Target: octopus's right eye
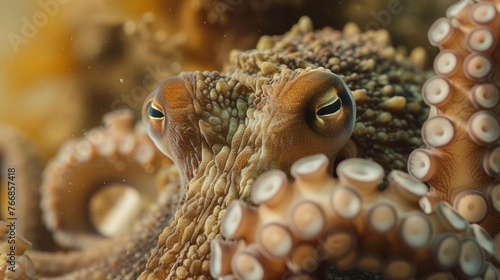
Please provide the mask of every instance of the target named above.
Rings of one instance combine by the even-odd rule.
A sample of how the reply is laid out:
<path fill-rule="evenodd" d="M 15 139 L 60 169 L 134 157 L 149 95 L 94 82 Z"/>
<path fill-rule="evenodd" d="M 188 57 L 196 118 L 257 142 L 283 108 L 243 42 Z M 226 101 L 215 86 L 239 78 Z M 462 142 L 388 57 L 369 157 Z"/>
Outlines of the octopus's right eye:
<path fill-rule="evenodd" d="M 149 110 L 149 115 L 151 118 L 155 118 L 160 119 L 165 117 L 163 113 L 164 112 L 162 112 L 154 107 L 153 104 L 151 104 Z"/>

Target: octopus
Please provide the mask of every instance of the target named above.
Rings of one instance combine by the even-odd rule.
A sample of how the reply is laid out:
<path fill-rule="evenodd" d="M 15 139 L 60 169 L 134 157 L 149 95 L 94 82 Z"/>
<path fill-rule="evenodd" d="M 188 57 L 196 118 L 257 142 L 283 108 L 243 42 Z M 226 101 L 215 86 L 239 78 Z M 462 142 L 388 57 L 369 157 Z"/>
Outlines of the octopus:
<path fill-rule="evenodd" d="M 437 20 L 428 33 L 429 41 L 441 51 L 434 61 L 434 75 L 417 69 L 424 58 L 419 49 L 408 56 L 390 46 L 389 34 L 384 30 L 361 32 L 357 26 L 348 23 L 341 32 L 330 28 L 314 31 L 310 19 L 304 17 L 284 36 L 263 36 L 253 50 L 231 52 L 229 62 L 222 72 L 185 72 L 163 81 L 144 102 L 143 123 L 134 124 L 130 111 L 114 111 L 105 117 L 104 126 L 65 146 L 44 172 L 41 195 L 43 218 L 56 243 L 75 250 L 64 252 L 46 252 L 28 249 L 30 243 L 16 234 L 17 247 L 11 252 L 6 244 L 13 234 L 9 223 L 0 223 L 1 240 L 0 274 L 9 278 L 112 279 L 323 279 L 327 277 L 409 279 L 498 279 L 500 264 L 500 182 L 499 71 L 494 67 L 500 60 L 497 41 L 500 34 L 500 1 L 462 1 L 451 6 L 444 17 Z M 103 219 L 114 225 L 104 230 L 110 237 L 105 238 L 93 228 L 85 211 L 90 193 L 101 187 L 103 182 L 115 182 L 125 172 L 127 184 L 140 194 L 138 201 L 127 197 L 121 208 Z M 129 204 L 153 205 L 134 214 Z M 13 258 L 16 272 L 6 269 Z M 140 217 L 138 221 L 130 221 L 129 215 Z"/>

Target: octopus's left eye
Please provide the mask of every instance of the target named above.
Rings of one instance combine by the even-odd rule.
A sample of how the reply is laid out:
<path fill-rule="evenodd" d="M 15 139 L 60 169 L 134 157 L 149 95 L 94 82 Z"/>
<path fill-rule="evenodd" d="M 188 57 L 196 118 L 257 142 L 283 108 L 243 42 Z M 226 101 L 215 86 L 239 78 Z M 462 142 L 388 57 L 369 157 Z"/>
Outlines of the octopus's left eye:
<path fill-rule="evenodd" d="M 152 118 L 156 118 L 160 119 L 165 117 L 163 113 L 164 112 L 162 112 L 154 107 L 153 104 L 151 104 L 149 110 L 149 116 Z"/>

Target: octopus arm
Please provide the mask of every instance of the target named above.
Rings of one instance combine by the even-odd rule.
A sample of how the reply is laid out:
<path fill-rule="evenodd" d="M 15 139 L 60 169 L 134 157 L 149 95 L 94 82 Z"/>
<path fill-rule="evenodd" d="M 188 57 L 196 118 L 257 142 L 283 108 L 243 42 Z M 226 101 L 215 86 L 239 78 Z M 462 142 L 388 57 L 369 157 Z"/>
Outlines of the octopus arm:
<path fill-rule="evenodd" d="M 500 214 L 498 190 L 500 189 L 498 182 L 500 171 L 499 159 L 500 155 L 500 124 L 498 106 L 500 99 L 500 92 L 498 87 L 499 75 L 498 67 L 500 51 L 498 40 L 500 36 L 500 1 L 459 1 L 448 9 L 445 17 L 437 20 L 431 27 L 428 33 L 430 43 L 440 48 L 440 52 L 434 61 L 434 69 L 437 75 L 428 80 L 423 86 L 422 93 L 424 100 L 434 112 L 424 124 L 422 128 L 422 137 L 428 148 L 414 150 L 409 158 L 408 165 L 409 173 L 416 178 L 429 184 L 430 190 L 423 204 L 429 212 L 435 204 L 443 200 L 449 202 L 467 221 L 482 225 L 496 242 L 496 247 L 500 246 L 500 229 L 498 221 Z M 500 256 L 497 250 L 494 264 L 499 265 Z"/>
<path fill-rule="evenodd" d="M 323 155 L 313 155 L 297 161 L 290 169 L 295 181 L 291 183 L 282 171 L 268 171 L 257 179 L 252 191 L 252 198 L 258 207 L 247 206 L 244 202 L 237 200 L 230 205 L 221 225 L 221 232 L 228 240 L 215 239 L 211 245 L 211 273 L 214 278 L 232 275 L 238 279 L 274 279 L 284 273 L 301 275 L 313 272 L 325 261 L 339 270 L 358 269 L 369 272 L 381 272 L 389 279 L 407 279 L 458 275 L 465 278 L 498 274 L 490 262 L 495 252 L 495 243 L 486 231 L 478 225 L 470 224 L 455 211 L 452 206 L 445 202 L 438 203 L 431 214 L 423 213 L 418 201 L 427 193 L 427 187 L 404 172 L 392 171 L 387 177 L 390 186 L 382 191 L 377 189 L 384 176 L 383 168 L 373 161 L 362 159 L 348 159 L 340 163 L 337 168 L 338 179 L 327 174 L 328 158 Z"/>

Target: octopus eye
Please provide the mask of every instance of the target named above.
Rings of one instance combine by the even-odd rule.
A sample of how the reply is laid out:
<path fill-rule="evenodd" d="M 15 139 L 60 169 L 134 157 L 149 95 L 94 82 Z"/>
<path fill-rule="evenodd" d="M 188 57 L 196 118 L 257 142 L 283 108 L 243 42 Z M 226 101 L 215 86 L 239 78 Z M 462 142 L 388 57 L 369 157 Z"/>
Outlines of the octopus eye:
<path fill-rule="evenodd" d="M 316 113 L 319 116 L 325 116 L 330 115 L 336 113 L 341 109 L 342 105 L 342 100 L 339 98 L 335 98 L 337 99 L 333 99 L 318 110 Z"/>
<path fill-rule="evenodd" d="M 152 118 L 156 118 L 160 119 L 165 117 L 163 113 L 159 110 L 155 108 L 153 108 L 155 107 L 151 104 L 149 108 L 149 116 Z"/>
<path fill-rule="evenodd" d="M 354 99 L 348 86 L 343 82 L 341 78 L 332 73 L 320 72 L 310 76 L 311 81 L 304 81 L 310 84 L 315 84 L 314 88 L 311 89 L 310 94 L 311 98 L 308 103 L 306 110 L 306 120 L 311 129 L 316 133 L 325 137 L 332 138 L 336 138 L 340 136 L 350 136 L 353 128 L 355 116 L 355 109 Z"/>

